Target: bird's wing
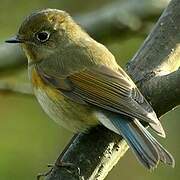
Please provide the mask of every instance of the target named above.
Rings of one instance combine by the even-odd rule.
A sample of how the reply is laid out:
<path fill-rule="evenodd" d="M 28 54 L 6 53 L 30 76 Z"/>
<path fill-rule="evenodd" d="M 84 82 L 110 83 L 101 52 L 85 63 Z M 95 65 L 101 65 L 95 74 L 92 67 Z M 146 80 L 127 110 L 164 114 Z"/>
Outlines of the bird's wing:
<path fill-rule="evenodd" d="M 122 69 L 119 69 L 119 73 L 114 71 L 105 66 L 102 65 L 95 68 L 88 68 L 81 71 L 75 72 L 71 74 L 65 78 L 59 77 L 53 77 L 46 74 L 46 76 L 42 71 L 38 71 L 43 79 L 51 84 L 57 89 L 61 90 L 67 97 L 80 103 L 88 103 L 110 111 L 118 113 L 147 122 L 154 125 L 154 127 L 157 125 L 159 126 L 160 123 L 155 114 L 152 108 L 142 95 L 135 85 L 132 81 Z M 163 130 L 160 130 L 153 128 L 158 132 Z"/>

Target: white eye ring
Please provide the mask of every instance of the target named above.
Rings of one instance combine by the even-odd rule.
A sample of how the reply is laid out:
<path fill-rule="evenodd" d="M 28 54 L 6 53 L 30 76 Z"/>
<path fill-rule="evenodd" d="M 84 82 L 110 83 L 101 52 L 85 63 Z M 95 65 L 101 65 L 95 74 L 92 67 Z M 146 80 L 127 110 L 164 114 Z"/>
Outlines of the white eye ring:
<path fill-rule="evenodd" d="M 38 41 L 42 42 L 46 42 L 49 38 L 50 37 L 50 33 L 47 31 L 41 31 L 37 33 L 36 32 L 36 37 Z"/>

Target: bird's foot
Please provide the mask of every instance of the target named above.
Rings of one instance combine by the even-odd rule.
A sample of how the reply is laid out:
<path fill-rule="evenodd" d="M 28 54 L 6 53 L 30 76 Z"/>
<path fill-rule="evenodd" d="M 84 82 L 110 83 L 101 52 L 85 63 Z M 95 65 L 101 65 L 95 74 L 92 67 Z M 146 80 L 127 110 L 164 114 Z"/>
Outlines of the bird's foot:
<path fill-rule="evenodd" d="M 64 168 L 69 172 L 67 173 L 73 174 L 77 177 L 78 177 L 79 180 L 84 180 L 84 179 L 81 175 L 80 168 L 73 164 L 74 163 L 61 162 L 63 161 L 57 163 L 56 161 L 55 165 L 53 164 L 49 164 L 48 167 L 50 167 L 50 170 L 44 173 L 41 173 L 37 175 L 37 180 L 41 180 L 40 179 L 49 175 L 55 167 L 58 168 Z"/>

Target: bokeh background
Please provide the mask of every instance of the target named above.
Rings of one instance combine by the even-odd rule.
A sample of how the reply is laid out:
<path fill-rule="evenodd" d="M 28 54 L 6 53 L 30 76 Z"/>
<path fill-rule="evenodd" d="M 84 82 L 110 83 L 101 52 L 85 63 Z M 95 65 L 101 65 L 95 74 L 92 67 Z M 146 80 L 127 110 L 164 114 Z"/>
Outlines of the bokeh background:
<path fill-rule="evenodd" d="M 71 138 L 73 134 L 62 128 L 57 126 L 54 122 L 49 119 L 45 113 L 44 113 L 34 97 L 22 95 L 16 95 L 0 92 L 0 180 L 29 180 L 36 179 L 36 175 L 47 170 L 47 164 L 54 162 L 58 155 L 60 153 Z M 107 180 L 117 180 L 121 179 L 134 180 L 161 180 L 159 179 L 168 180 L 170 179 L 175 180 L 180 180 L 180 141 L 179 139 L 180 133 L 179 129 L 180 125 L 180 108 L 176 108 L 162 117 L 162 122 L 167 134 L 167 139 L 162 139 L 157 137 L 162 144 L 174 155 L 176 161 L 176 165 L 174 169 L 169 167 L 160 165 L 155 171 L 149 172 L 146 170 L 139 164 L 130 150 L 127 153 L 108 175 Z M 109 0 L 93 0 L 89 1 L 79 0 L 32 0 L 28 1 L 24 0 L 0 0 L 0 39 L 1 43 L 12 35 L 16 33 L 18 28 L 24 17 L 34 10 L 45 8 L 57 8 L 66 10 L 73 15 L 89 12 L 102 6 L 106 3 L 113 2 Z M 132 57 L 146 37 L 146 33 L 129 33 L 124 32 L 125 36 L 122 35 L 104 37 L 100 41 L 108 47 L 122 66 Z M 8 71 L 8 73 L 0 73 L 0 79 L 8 79 L 9 81 L 22 83 L 23 82 L 28 82 L 27 72 L 26 68 L 18 68 L 14 71 Z M 153 17 L 152 22 L 156 21 L 159 17 Z"/>

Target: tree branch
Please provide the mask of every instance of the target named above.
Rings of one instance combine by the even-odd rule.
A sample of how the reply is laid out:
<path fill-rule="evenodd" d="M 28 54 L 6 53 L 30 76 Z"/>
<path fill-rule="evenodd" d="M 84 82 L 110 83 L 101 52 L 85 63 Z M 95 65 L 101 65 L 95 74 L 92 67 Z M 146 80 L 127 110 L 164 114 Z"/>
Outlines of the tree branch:
<path fill-rule="evenodd" d="M 10 93 L 24 95 L 33 95 L 32 89 L 30 84 L 28 83 L 22 83 L 24 84 L 17 83 L 13 83 L 8 81 L 0 80 L 0 92 L 3 93 L 8 93 L 8 94 Z"/>
<path fill-rule="evenodd" d="M 179 104 L 180 104 L 180 83 L 180 74 L 179 70 L 180 64 L 180 18 L 180 9 L 178 0 L 171 2 L 168 8 L 162 15 L 154 28 L 144 42 L 142 46 L 131 61 L 127 65 L 127 70 L 129 74 L 138 85 L 141 86 L 141 91 L 151 103 L 159 116 L 163 114 Z"/>
<path fill-rule="evenodd" d="M 179 98 L 180 94 L 179 81 L 180 75 L 177 69 L 179 65 L 180 49 L 177 48 L 180 38 L 180 11 L 179 0 L 172 0 L 168 7 L 162 15 L 154 29 L 130 63 L 128 63 L 127 68 L 128 72 L 135 81 L 137 82 L 140 89 L 147 99 L 151 101 L 153 106 L 158 113 L 159 116 L 163 114 L 178 104 L 179 104 Z M 128 148 L 127 145 L 123 139 L 117 135 L 102 127 L 97 127 L 99 128 L 92 129 L 89 134 L 78 134 L 56 161 L 56 165 L 51 172 L 46 178 L 46 180 L 57 180 L 61 179 L 65 180 L 84 179 L 103 180 L 112 168 L 124 154 Z M 72 171 L 65 168 L 60 168 L 57 166 L 61 161 L 73 163 L 75 166 L 80 168 L 81 172 L 81 178 L 78 177 L 77 174 Z M 165 98 L 166 103 L 162 102 L 161 98 Z M 178 100 L 174 102 L 175 96 Z M 163 109 L 161 107 L 163 103 Z"/>
<path fill-rule="evenodd" d="M 176 71 L 166 75 L 160 76 L 155 77 L 148 81 L 147 81 L 144 83 L 142 85 L 143 94 L 146 94 L 147 99 L 150 101 L 156 111 L 157 115 L 160 116 L 164 114 L 180 104 L 180 69 L 176 70 Z"/>
<path fill-rule="evenodd" d="M 9 72 L 10 72 L 15 69 L 18 70 L 26 64 L 27 64 L 27 61 L 24 55 L 20 49 L 18 45 L 14 45 L 10 44 L 12 45 L 6 44 L 5 43 L 0 45 L 0 73 Z"/>
<path fill-rule="evenodd" d="M 96 38 L 101 39 L 99 38 L 105 37 L 110 34 L 120 35 L 120 32 L 125 30 L 129 30 L 135 32 L 139 31 L 146 23 L 147 18 L 149 19 L 153 17 L 156 17 L 161 14 L 162 10 L 167 6 L 170 0 L 161 0 L 157 1 L 151 0 L 128 0 L 124 1 L 120 0 L 118 0 L 113 3 L 108 4 L 101 8 L 89 13 L 75 17 L 76 20 L 87 30 L 89 34 Z"/>

